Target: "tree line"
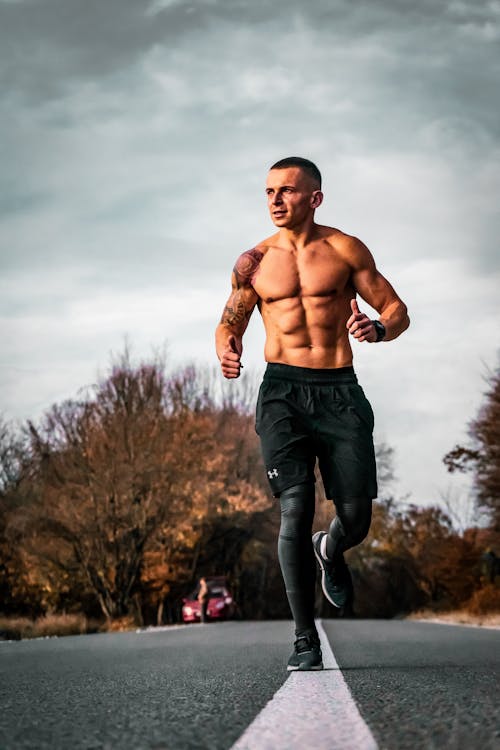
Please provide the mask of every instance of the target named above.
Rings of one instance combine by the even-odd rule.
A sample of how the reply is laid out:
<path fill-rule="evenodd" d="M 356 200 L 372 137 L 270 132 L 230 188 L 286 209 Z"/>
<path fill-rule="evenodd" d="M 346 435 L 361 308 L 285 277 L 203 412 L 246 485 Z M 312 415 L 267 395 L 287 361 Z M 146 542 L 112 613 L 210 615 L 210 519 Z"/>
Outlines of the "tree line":
<path fill-rule="evenodd" d="M 75 612 L 110 623 L 126 617 L 141 625 L 178 621 L 182 599 L 203 575 L 228 575 L 241 616 L 248 618 L 289 617 L 276 552 L 279 517 L 279 505 L 270 497 L 254 425 L 253 410 L 255 395 L 250 377 L 225 385 L 217 372 L 191 366 L 169 371 L 161 359 L 135 364 L 125 350 L 104 377 L 77 398 L 53 405 L 36 424 L 30 420 L 19 429 L 0 420 L 0 613 L 34 618 L 48 613 Z M 441 607 L 462 606 L 482 592 L 485 602 L 494 600 L 494 582 L 485 577 L 483 555 L 486 547 L 498 545 L 500 512 L 500 377 L 497 371 L 479 418 L 471 426 L 472 445 L 453 449 L 444 460 L 451 471 L 474 470 L 478 500 L 490 513 L 490 527 L 456 531 L 448 514 L 439 505 L 422 507 L 400 503 L 386 490 L 376 504 L 371 532 L 364 544 L 349 553 L 357 592 L 356 614 L 363 616 L 394 616 L 425 606 Z M 385 444 L 376 446 L 381 486 L 389 488 L 392 471 L 392 449 Z M 330 520 L 332 505 L 322 498 L 319 485 L 315 526 L 322 529 Z M 338 615 L 329 609 L 318 591 L 318 608 L 323 614 Z"/>

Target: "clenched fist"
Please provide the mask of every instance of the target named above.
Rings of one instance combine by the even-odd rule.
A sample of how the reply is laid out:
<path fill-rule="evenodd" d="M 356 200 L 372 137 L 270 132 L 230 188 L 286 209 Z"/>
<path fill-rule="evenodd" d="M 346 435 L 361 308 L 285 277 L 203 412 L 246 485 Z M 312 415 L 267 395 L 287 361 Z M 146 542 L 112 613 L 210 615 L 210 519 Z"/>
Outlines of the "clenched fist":
<path fill-rule="evenodd" d="M 228 339 L 226 347 L 223 352 L 220 360 L 222 372 L 225 378 L 229 379 L 238 378 L 240 374 L 241 366 L 241 355 L 242 351 L 241 344 L 238 346 L 235 336 L 231 335 Z"/>
<path fill-rule="evenodd" d="M 352 314 L 347 321 L 346 326 L 350 334 L 360 342 L 364 341 L 373 342 L 377 342 L 377 332 L 373 322 L 366 314 L 361 312 L 359 309 L 356 299 L 352 299 L 350 303 L 351 305 Z"/>

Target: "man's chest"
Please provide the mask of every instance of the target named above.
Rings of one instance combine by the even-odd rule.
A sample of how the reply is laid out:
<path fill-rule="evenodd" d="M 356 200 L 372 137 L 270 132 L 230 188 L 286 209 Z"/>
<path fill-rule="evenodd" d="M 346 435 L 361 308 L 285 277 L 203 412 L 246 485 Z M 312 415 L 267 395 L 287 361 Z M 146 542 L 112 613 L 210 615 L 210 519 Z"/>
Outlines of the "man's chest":
<path fill-rule="evenodd" d="M 301 296 L 329 296 L 342 293 L 350 281 L 351 273 L 351 267 L 333 252 L 310 250 L 298 254 L 291 251 L 270 249 L 261 262 L 259 270 L 253 280 L 253 285 L 260 298 L 266 302 L 271 302 L 276 300 Z"/>

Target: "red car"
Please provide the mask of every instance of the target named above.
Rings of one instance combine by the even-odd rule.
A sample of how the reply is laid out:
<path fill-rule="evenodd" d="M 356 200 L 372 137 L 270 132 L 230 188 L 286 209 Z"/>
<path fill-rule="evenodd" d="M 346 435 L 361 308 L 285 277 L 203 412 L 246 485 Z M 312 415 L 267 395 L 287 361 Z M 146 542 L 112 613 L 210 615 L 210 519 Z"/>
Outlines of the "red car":
<path fill-rule="evenodd" d="M 209 589 L 209 598 L 207 610 L 207 616 L 209 620 L 216 620 L 229 619 L 234 617 L 236 609 L 234 601 L 227 585 L 227 581 L 225 576 L 219 576 L 215 577 L 206 577 L 206 581 Z M 200 613 L 200 604 L 197 598 L 199 589 L 199 584 L 191 595 L 183 599 L 182 614 L 183 621 L 187 623 L 199 622 L 201 618 Z"/>

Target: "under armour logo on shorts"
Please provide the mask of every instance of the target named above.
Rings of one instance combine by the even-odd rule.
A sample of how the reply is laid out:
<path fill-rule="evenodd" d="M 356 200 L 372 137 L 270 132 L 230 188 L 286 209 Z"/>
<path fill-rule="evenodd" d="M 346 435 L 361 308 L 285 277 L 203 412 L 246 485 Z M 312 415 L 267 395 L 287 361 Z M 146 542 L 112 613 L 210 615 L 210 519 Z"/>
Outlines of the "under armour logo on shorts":
<path fill-rule="evenodd" d="M 267 472 L 269 479 L 276 478 L 278 477 L 279 473 L 276 467 L 272 469 Z"/>

